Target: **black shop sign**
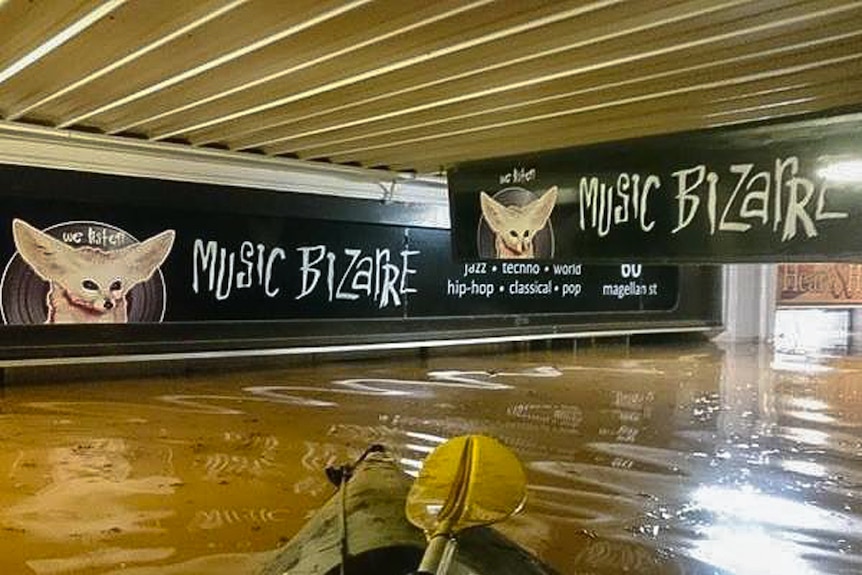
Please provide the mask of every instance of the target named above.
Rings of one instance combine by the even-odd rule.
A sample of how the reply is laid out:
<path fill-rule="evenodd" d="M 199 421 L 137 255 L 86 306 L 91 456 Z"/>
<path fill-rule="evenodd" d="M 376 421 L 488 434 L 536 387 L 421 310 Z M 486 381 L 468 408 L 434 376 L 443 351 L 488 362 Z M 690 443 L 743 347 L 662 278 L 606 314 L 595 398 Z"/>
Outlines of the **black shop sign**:
<path fill-rule="evenodd" d="M 595 262 L 624 261 L 683 263 L 801 261 L 862 257 L 862 118 L 852 115 L 775 125 L 696 132 L 597 145 L 463 164 L 449 172 L 450 206 L 456 256 L 465 259 L 557 259 Z"/>

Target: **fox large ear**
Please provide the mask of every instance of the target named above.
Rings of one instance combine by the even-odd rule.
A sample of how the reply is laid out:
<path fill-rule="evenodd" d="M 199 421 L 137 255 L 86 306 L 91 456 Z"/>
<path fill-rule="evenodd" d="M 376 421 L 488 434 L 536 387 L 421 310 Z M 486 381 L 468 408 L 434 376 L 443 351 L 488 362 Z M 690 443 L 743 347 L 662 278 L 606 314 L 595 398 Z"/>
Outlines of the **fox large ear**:
<path fill-rule="evenodd" d="M 491 229 L 497 233 L 505 233 L 509 218 L 506 207 L 492 198 L 486 192 L 480 192 L 480 200 L 483 216 Z"/>
<path fill-rule="evenodd" d="M 544 227 L 554 208 L 556 203 L 558 192 L 557 186 L 553 186 L 546 191 L 540 198 L 531 203 L 528 207 L 528 213 L 530 228 L 534 230 L 539 230 Z"/>
<path fill-rule="evenodd" d="M 39 230 L 19 219 L 14 219 L 12 224 L 13 230 L 13 237 L 16 248 L 21 257 L 33 270 L 39 277 L 46 281 L 50 281 L 54 278 L 63 276 L 68 268 L 66 264 L 68 255 L 75 250 L 63 242 Z"/>
<path fill-rule="evenodd" d="M 175 230 L 167 230 L 140 243 L 124 248 L 118 256 L 121 261 L 126 265 L 128 270 L 127 281 L 128 286 L 148 280 L 156 270 L 167 258 L 172 248 L 175 237 Z"/>

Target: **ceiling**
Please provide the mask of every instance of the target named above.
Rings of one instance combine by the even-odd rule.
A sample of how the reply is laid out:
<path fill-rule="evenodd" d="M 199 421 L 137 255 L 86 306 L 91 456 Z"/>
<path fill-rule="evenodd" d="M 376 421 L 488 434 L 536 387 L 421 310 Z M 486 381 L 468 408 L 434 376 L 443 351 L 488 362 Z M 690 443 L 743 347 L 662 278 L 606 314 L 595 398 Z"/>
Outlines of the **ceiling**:
<path fill-rule="evenodd" d="M 862 2 L 836 1 L 742 0 L 497 0 L 0 0 L 0 116 L 5 121 L 131 138 L 375 168 L 433 173 L 460 161 L 779 117 L 862 104 Z"/>

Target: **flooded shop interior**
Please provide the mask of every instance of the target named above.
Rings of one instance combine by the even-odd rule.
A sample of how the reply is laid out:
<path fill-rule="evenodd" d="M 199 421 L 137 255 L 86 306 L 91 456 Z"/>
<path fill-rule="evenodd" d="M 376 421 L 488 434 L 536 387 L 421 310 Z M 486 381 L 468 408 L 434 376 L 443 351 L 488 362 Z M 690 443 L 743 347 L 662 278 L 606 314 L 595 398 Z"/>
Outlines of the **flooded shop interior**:
<path fill-rule="evenodd" d="M 0 572 L 18 575 L 606 575 L 622 573 L 677 575 L 846 574 L 862 570 L 862 5 L 847 1 L 743 1 L 271 0 L 0 0 Z"/>

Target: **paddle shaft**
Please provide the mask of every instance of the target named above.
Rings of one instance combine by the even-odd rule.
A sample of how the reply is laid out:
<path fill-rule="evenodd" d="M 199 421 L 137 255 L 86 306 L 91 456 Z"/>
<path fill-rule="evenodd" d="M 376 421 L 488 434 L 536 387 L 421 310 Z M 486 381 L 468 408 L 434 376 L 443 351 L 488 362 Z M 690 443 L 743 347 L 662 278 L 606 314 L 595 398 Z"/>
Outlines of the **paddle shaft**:
<path fill-rule="evenodd" d="M 459 523 L 468 510 L 468 504 L 474 467 L 475 446 L 472 438 L 468 438 L 461 454 L 454 480 L 438 517 L 440 522 L 430 539 L 419 568 L 418 574 L 445 575 L 455 551 L 454 540 L 455 534 L 462 529 Z"/>
<path fill-rule="evenodd" d="M 454 556 L 457 544 L 455 539 L 444 534 L 441 534 L 434 537 L 430 540 L 418 570 L 410 575 L 445 575 L 448 571 Z"/>

